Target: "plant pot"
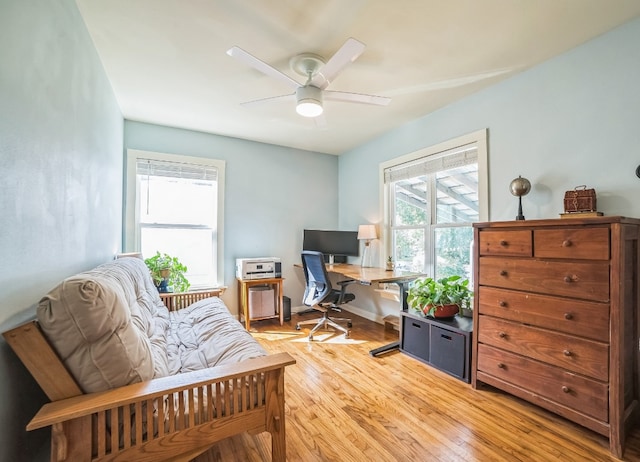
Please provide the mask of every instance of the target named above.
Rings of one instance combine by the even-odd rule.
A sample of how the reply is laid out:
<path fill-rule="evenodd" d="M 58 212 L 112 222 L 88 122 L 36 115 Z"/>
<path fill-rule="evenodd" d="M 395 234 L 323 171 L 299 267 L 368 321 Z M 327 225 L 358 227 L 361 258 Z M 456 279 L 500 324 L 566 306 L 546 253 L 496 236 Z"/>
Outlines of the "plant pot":
<path fill-rule="evenodd" d="M 433 314 L 428 315 L 435 318 L 452 318 L 458 314 L 460 310 L 459 305 L 452 304 L 448 305 L 437 306 Z M 432 306 L 428 306 L 423 309 L 426 316 Z"/>
<path fill-rule="evenodd" d="M 165 279 L 164 279 L 157 285 L 158 289 L 158 292 L 162 293 L 160 294 L 165 294 L 169 292 L 169 281 L 168 281 Z"/>

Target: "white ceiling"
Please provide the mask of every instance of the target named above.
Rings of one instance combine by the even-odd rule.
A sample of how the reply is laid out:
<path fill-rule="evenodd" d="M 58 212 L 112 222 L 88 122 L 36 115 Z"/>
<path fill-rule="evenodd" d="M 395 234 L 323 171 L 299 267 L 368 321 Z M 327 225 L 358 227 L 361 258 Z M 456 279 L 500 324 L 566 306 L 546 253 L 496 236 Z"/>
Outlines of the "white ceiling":
<path fill-rule="evenodd" d="M 385 132 L 555 56 L 640 15 L 640 0 L 205 0 L 76 0 L 99 54 L 126 119 L 194 130 L 339 155 Z M 326 126 L 318 129 L 314 121 L 295 114 L 295 100 L 272 102 L 246 108 L 241 102 L 291 93 L 291 88 L 227 55 L 226 50 L 236 45 L 304 84 L 304 79 L 289 69 L 289 58 L 308 51 L 329 59 L 350 36 L 368 45 L 362 55 L 345 69 L 327 89 L 392 97 L 387 107 L 330 101 L 324 102 Z"/>

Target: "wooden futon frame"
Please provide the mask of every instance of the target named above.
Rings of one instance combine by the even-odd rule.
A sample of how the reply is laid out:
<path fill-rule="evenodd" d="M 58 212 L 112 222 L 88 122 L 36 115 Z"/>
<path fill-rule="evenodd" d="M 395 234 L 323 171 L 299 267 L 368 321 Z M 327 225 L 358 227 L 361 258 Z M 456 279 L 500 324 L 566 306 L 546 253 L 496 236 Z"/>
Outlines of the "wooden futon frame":
<path fill-rule="evenodd" d="M 155 379 L 102 392 L 84 394 L 49 344 L 35 320 L 3 333 L 6 340 L 52 402 L 44 405 L 27 426 L 27 431 L 52 426 L 51 461 L 189 461 L 205 451 L 214 443 L 227 437 L 247 431 L 253 433 L 268 431 L 272 437 L 272 461 L 286 461 L 284 401 L 284 368 L 296 362 L 287 352 L 248 360 L 232 365 L 221 366 Z"/>

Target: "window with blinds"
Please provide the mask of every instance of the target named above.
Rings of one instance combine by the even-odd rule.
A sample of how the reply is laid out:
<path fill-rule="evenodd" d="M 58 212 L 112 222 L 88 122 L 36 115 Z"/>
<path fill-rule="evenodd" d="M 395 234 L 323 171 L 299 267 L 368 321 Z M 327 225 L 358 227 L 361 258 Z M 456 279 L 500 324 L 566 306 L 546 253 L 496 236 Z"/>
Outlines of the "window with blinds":
<path fill-rule="evenodd" d="M 224 171 L 224 163 L 207 159 L 135 151 L 129 153 L 128 166 L 134 170 L 127 175 L 135 178 L 128 183 L 135 186 L 135 198 L 130 206 L 134 206 L 132 238 L 126 241 L 135 243 L 134 251 L 140 251 L 146 259 L 159 251 L 177 257 L 188 269 L 186 276 L 194 289 L 218 286 L 221 279 L 217 262 L 222 258 L 219 252 L 219 244 L 222 214 L 220 209 L 221 199 L 221 187 L 220 178 Z"/>
<path fill-rule="evenodd" d="M 382 169 L 386 200 L 385 209 L 388 231 L 386 235 L 388 252 L 394 260 L 397 268 L 412 271 L 425 273 L 437 279 L 452 275 L 458 275 L 471 279 L 471 246 L 473 238 L 472 223 L 481 219 L 481 197 L 479 183 L 482 179 L 480 171 L 486 162 L 479 162 L 479 157 L 486 159 L 486 141 L 482 139 L 470 142 L 465 138 L 434 147 L 385 164 Z"/>

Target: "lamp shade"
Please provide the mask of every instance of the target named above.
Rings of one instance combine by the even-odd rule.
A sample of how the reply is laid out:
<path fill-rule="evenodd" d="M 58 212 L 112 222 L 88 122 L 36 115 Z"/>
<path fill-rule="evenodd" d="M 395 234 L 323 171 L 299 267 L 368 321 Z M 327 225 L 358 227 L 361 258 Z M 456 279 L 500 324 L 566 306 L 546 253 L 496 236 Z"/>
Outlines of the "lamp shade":
<path fill-rule="evenodd" d="M 363 225 L 359 225 L 357 239 L 362 240 L 368 240 L 377 239 L 377 234 L 375 225 L 367 224 Z"/>

